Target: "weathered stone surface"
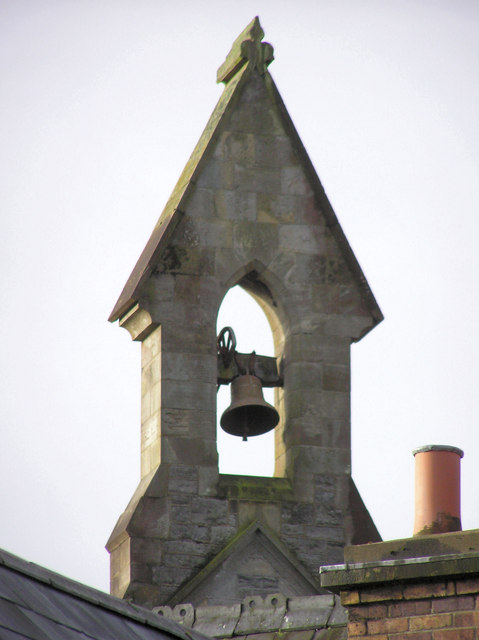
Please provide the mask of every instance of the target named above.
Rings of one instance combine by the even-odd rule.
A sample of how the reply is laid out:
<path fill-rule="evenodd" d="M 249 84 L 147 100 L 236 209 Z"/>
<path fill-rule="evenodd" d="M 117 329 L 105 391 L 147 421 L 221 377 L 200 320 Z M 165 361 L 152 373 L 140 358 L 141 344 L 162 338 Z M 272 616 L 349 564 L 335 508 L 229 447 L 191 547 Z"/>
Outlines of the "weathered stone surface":
<path fill-rule="evenodd" d="M 227 86 L 110 318 L 119 319 L 142 344 L 142 480 L 110 541 L 113 592 L 149 606 L 172 603 L 186 592 L 203 601 L 213 596 L 235 604 L 246 595 L 261 598 L 280 591 L 291 598 L 318 594 L 317 571 L 319 564 L 337 560 L 345 543 L 363 531 L 351 522 L 371 522 L 363 504 L 356 500 L 352 509 L 350 475 L 350 345 L 376 324 L 382 317 L 267 69 L 272 53 L 271 45 L 261 42 L 262 30 L 255 20 L 236 43 L 219 76 Z M 278 372 L 275 402 L 281 418 L 275 434 L 276 477 L 225 479 L 219 474 L 216 441 L 216 388 L 218 380 L 216 330 L 217 311 L 227 290 L 238 283 L 258 300 L 272 326 Z M 258 620 L 259 633 L 269 626 L 279 628 L 279 612 L 259 599 L 255 611 L 243 608 L 241 617 Z M 259 533 L 251 536 L 253 557 L 237 542 L 247 529 L 257 523 Z M 239 634 L 229 626 L 214 633 Z M 205 612 L 204 628 L 216 624 Z"/>
<path fill-rule="evenodd" d="M 225 606 L 198 607 L 196 610 L 196 616 L 194 628 L 204 634 L 210 637 L 230 637 L 234 634 L 241 612 L 241 604 Z"/>
<path fill-rule="evenodd" d="M 331 595 L 296 598 L 286 598 L 281 594 L 272 594 L 264 599 L 254 595 L 248 596 L 240 603 L 227 606 L 217 606 L 201 605 L 193 608 L 191 604 L 179 604 L 174 607 L 164 606 L 154 607 L 153 611 L 186 626 L 190 626 L 196 631 L 218 638 L 234 637 L 238 640 L 306 640 L 346 640 L 346 614 L 337 597 Z"/>
<path fill-rule="evenodd" d="M 273 594 L 264 600 L 259 596 L 249 596 L 243 600 L 241 610 L 241 615 L 236 628 L 236 632 L 240 634 L 252 630 L 273 631 L 280 628 L 286 609 L 286 600 L 284 596 L 280 594 Z"/>
<path fill-rule="evenodd" d="M 281 629 L 299 629 L 319 627 L 326 625 L 330 615 L 334 602 L 334 597 L 331 595 L 318 596 L 297 598 L 290 598 L 288 601 L 288 612 L 283 621 Z"/>

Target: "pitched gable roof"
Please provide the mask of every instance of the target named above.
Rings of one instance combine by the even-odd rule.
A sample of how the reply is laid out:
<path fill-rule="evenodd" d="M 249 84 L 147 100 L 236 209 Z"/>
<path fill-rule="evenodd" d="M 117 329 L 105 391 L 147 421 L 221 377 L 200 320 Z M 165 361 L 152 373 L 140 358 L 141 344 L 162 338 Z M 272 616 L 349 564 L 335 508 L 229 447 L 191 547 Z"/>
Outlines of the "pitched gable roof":
<path fill-rule="evenodd" d="M 351 271 L 373 320 L 371 328 L 381 321 L 383 317 L 372 292 L 343 232 L 336 216 L 271 76 L 266 68 L 273 58 L 273 49 L 268 43 L 262 42 L 264 33 L 256 17 L 236 40 L 224 63 L 218 71 L 218 80 L 225 83 L 225 89 L 169 200 L 115 306 L 109 318 L 112 322 L 120 318 L 137 303 L 143 292 L 145 284 L 155 267 L 180 220 L 192 188 L 201 174 L 204 161 L 208 158 L 221 131 L 230 118 L 243 91 L 251 78 L 261 76 L 269 99 L 268 106 L 281 123 L 298 157 L 316 200 L 325 218 L 330 231 Z"/>

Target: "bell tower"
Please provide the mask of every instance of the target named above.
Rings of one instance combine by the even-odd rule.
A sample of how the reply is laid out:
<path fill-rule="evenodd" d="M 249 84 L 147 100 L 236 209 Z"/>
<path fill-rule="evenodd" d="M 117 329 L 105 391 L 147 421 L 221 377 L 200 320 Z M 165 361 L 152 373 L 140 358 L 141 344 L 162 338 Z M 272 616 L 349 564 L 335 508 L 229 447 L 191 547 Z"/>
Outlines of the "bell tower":
<path fill-rule="evenodd" d="M 381 313 L 267 68 L 273 59 L 273 46 L 263 41 L 264 33 L 256 17 L 235 41 L 216 77 L 225 89 L 111 315 L 142 345 L 141 480 L 124 513 L 120 517 L 106 546 L 111 555 L 111 593 L 149 607 L 186 602 L 197 604 L 231 604 L 248 595 L 306 596 L 322 593 L 317 577 L 319 565 L 343 562 L 343 545 L 381 539 L 351 479 L 350 414 L 350 347 L 383 319 Z M 270 322 L 275 342 L 275 358 L 256 357 L 256 374 L 264 384 L 274 385 L 279 423 L 275 428 L 275 478 L 219 475 L 216 442 L 216 391 L 218 383 L 229 383 L 238 374 L 217 350 L 216 318 L 223 296 L 238 283 L 258 301 Z"/>

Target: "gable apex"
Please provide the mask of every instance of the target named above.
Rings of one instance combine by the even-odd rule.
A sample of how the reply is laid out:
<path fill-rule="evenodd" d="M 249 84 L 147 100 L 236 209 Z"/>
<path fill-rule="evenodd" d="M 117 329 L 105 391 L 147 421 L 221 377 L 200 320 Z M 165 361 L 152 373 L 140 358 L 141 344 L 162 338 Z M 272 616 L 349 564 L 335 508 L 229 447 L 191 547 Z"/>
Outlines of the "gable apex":
<path fill-rule="evenodd" d="M 252 194 L 252 198 L 266 194 L 284 196 L 288 194 L 284 189 L 285 176 L 292 171 L 293 181 L 301 174 L 301 180 L 310 193 L 310 200 L 314 201 L 315 215 L 321 217 L 343 261 L 351 275 L 351 282 L 359 292 L 363 313 L 367 313 L 371 319 L 367 328 L 362 330 L 354 339 L 359 339 L 384 318 L 347 240 L 315 170 L 270 74 L 266 67 L 273 58 L 273 48 L 262 41 L 263 31 L 256 17 L 239 36 L 218 72 L 218 80 L 225 83 L 225 89 L 169 200 L 149 240 L 108 320 L 113 322 L 128 313 L 144 294 L 146 283 L 158 267 L 162 254 L 169 245 L 193 195 L 201 188 L 225 192 L 229 190 L 229 196 L 236 198 L 241 193 Z M 247 166 L 242 166 L 237 158 L 214 158 L 218 142 L 228 129 L 231 136 L 239 135 L 246 136 L 252 149 L 248 150 Z M 269 150 L 270 166 L 261 165 L 257 149 L 269 138 L 286 139 L 294 157 L 294 167 L 282 166 L 273 151 Z M 251 93 L 249 112 L 239 125 L 240 116 L 239 109 L 247 92 Z M 228 240 L 221 237 L 222 229 L 217 225 L 216 249 Z M 297 222 L 291 218 L 289 223 L 302 225 L 302 234 L 307 232 L 306 221 Z M 217 175 L 231 173 L 227 181 L 217 180 Z M 262 100 L 254 103 L 254 91 L 261 93 Z M 225 214 L 230 219 L 235 216 L 240 226 L 239 214 Z M 215 165 L 214 171 L 206 171 L 208 163 Z M 294 184 L 289 194 L 297 195 Z M 215 225 L 213 218 L 208 224 Z M 256 224 L 259 232 L 262 225 Z M 289 215 L 296 215 L 293 209 Z"/>
<path fill-rule="evenodd" d="M 265 595 L 269 593 L 282 593 L 284 597 L 317 595 L 321 590 L 310 573 L 263 522 L 258 520 L 251 523 L 234 537 L 209 563 L 175 594 L 168 604 L 175 605 L 184 602 L 190 602 L 196 605 L 203 603 L 207 600 L 208 604 L 233 604 L 242 600 L 249 595 Z M 256 588 L 251 586 L 256 583 Z"/>

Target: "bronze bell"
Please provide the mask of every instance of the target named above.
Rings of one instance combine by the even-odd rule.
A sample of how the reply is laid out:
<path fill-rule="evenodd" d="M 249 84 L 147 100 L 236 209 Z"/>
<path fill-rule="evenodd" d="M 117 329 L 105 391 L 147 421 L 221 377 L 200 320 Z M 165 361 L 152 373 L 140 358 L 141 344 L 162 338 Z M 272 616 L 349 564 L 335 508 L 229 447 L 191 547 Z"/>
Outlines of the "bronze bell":
<path fill-rule="evenodd" d="M 224 412 L 219 423 L 224 431 L 232 435 L 241 436 L 244 441 L 249 437 L 263 434 L 274 428 L 279 423 L 279 415 L 275 408 L 264 400 L 262 392 L 262 384 L 260 379 L 253 375 L 240 375 L 231 382 L 231 404 Z"/>

